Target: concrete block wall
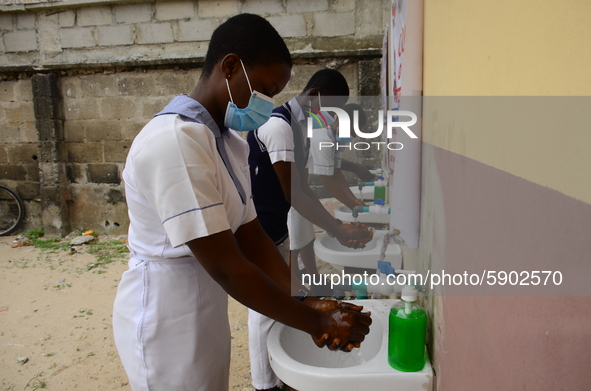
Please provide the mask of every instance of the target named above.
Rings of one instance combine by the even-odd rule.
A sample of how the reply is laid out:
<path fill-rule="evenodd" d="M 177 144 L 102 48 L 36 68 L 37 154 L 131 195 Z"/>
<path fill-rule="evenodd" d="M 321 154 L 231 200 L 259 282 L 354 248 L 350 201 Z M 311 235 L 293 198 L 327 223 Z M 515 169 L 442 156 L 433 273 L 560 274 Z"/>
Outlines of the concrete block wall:
<path fill-rule="evenodd" d="M 63 96 L 65 121 L 64 134 L 67 152 L 66 168 L 68 180 L 71 184 L 69 210 L 73 228 L 85 228 L 94 229 L 98 232 L 125 232 L 128 222 L 121 176 L 128 150 L 134 138 L 144 125 L 176 95 L 191 92 L 200 75 L 200 68 L 192 69 L 139 70 L 130 72 L 86 74 L 60 77 L 60 87 Z M 327 62 L 319 62 L 315 64 L 303 64 L 294 66 L 290 81 L 282 93 L 276 96 L 276 103 L 281 103 L 300 93 L 312 74 L 326 66 Z M 338 67 L 348 80 L 353 94 L 358 92 L 358 63 L 346 62 Z M 339 64 L 327 63 L 334 66 Z"/>
<path fill-rule="evenodd" d="M 159 63 L 164 59 L 203 60 L 208 40 L 215 28 L 231 15 L 247 12 L 263 15 L 274 25 L 286 40 L 294 54 L 301 55 L 317 52 L 375 51 L 381 47 L 384 13 L 386 0 L 204 0 L 142 1 L 134 3 L 115 3 L 99 0 L 78 3 L 74 9 L 65 1 L 59 0 L 46 3 L 20 5 L 20 9 L 9 5 L 0 5 L 0 30 L 2 34 L 0 45 L 0 68 L 22 69 L 59 68 L 67 64 L 75 68 L 85 66 Z"/>
<path fill-rule="evenodd" d="M 278 29 L 291 49 L 295 64 L 290 82 L 276 100 L 279 104 L 300 93 L 313 72 L 326 67 L 339 69 L 349 81 L 352 95 L 378 93 L 382 21 L 367 26 L 368 12 L 381 19 L 384 0 L 331 0 L 309 1 L 283 0 L 197 0 L 145 1 L 112 4 L 101 0 L 89 0 L 90 4 L 77 3 L 76 7 L 66 7 L 62 1 L 39 4 L 25 4 L 17 11 L 0 4 L 0 126 L 0 181 L 16 188 L 30 203 L 26 229 L 37 228 L 49 219 L 41 211 L 44 183 L 39 172 L 49 175 L 53 166 L 41 166 L 35 159 L 53 144 L 38 135 L 46 133 L 41 122 L 35 118 L 31 77 L 48 72 L 56 74 L 60 114 L 55 126 L 61 127 L 55 142 L 61 144 L 55 151 L 60 178 L 65 177 L 67 191 L 60 196 L 67 204 L 61 210 L 61 216 L 67 211 L 68 221 L 59 226 L 119 234 L 127 231 L 128 220 L 121 175 L 129 146 L 143 125 L 175 95 L 190 92 L 198 80 L 203 59 L 212 31 L 229 16 L 242 12 L 262 14 Z"/>
<path fill-rule="evenodd" d="M 155 70 L 138 70 L 127 72 L 104 72 L 89 74 L 65 75 L 60 78 L 60 88 L 62 92 L 64 105 L 64 135 L 67 153 L 66 175 L 70 184 L 70 217 L 74 228 L 85 228 L 94 229 L 98 232 L 126 233 L 128 221 L 122 178 L 124 163 L 131 143 L 141 128 L 177 94 L 190 92 L 199 78 L 200 68 L 185 70 L 177 69 Z"/>
<path fill-rule="evenodd" d="M 40 217 L 32 218 L 32 216 L 39 216 L 40 209 L 38 204 L 39 192 L 38 137 L 35 120 L 32 88 L 30 79 L 21 79 L 0 81 L 0 183 L 17 191 L 25 202 L 25 207 L 32 213 L 28 214 L 31 224 L 40 225 Z"/>

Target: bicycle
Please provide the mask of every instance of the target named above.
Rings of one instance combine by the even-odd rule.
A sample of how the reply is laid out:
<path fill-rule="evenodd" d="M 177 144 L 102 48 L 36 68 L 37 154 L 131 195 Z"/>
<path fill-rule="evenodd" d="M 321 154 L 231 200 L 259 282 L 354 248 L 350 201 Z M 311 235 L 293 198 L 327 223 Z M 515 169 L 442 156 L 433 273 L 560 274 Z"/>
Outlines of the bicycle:
<path fill-rule="evenodd" d="M 10 234 L 15 231 L 25 218 L 25 206 L 22 199 L 17 192 L 3 185 L 0 185 L 0 236 L 5 236 Z"/>

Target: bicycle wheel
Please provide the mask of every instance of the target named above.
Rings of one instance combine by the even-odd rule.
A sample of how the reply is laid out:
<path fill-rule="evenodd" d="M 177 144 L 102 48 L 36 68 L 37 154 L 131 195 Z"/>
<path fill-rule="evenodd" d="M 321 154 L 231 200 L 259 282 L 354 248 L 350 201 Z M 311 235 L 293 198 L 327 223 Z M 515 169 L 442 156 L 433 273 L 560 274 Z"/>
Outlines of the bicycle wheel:
<path fill-rule="evenodd" d="M 0 236 L 5 236 L 15 231 L 24 218 L 25 214 L 25 209 L 24 204 L 20 196 L 16 192 L 0 184 Z"/>

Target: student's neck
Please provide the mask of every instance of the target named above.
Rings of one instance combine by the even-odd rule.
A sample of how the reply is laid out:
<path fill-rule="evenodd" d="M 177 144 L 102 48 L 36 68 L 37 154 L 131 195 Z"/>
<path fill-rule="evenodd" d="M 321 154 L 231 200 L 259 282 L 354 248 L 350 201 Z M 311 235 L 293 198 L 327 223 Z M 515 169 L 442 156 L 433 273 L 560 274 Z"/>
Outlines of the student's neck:
<path fill-rule="evenodd" d="M 194 89 L 188 96 L 193 99 L 199 102 L 209 113 L 213 119 L 220 129 L 220 130 L 224 129 L 223 123 L 224 125 L 225 108 L 221 109 L 217 99 L 214 93 L 211 92 L 216 90 L 211 87 L 206 79 L 206 81 L 200 80 L 197 85 Z"/>

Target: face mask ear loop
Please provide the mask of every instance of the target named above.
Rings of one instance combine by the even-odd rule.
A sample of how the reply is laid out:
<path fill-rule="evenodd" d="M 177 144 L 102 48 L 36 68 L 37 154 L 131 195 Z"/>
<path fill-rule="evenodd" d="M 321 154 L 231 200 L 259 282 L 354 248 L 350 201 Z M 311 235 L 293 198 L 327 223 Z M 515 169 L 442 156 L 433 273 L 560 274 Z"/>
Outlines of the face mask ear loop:
<path fill-rule="evenodd" d="M 244 65 L 241 59 L 240 60 L 242 65 L 246 78 L 251 94 L 253 93 L 249 79 Z"/>
<path fill-rule="evenodd" d="M 234 103 L 233 100 L 229 85 L 228 79 L 225 79 L 227 87 L 231 102 Z"/>

